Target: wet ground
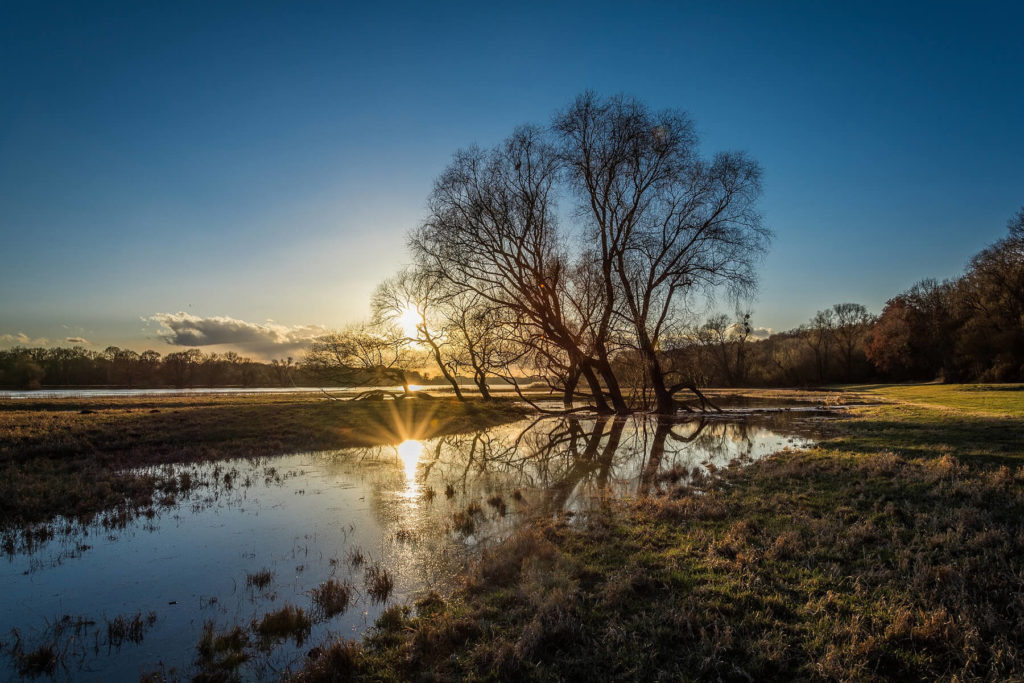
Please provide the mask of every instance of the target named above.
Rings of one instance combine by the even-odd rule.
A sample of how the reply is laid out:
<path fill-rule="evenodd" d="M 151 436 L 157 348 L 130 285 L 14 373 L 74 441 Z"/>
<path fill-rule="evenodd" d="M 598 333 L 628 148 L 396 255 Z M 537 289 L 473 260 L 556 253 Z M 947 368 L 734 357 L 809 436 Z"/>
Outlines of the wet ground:
<path fill-rule="evenodd" d="M 607 496 L 648 495 L 676 482 L 698 481 L 724 468 L 742 466 L 784 449 L 809 446 L 815 413 L 791 410 L 781 414 L 733 412 L 704 421 L 663 421 L 645 416 L 617 419 L 541 417 L 483 431 L 390 446 L 186 465 L 169 468 L 182 484 L 181 493 L 137 518 L 102 517 L 85 526 L 57 523 L 32 543 L 11 533 L 3 540 L 8 555 L 0 571 L 0 641 L 4 642 L 0 677 L 19 680 L 32 654 L 53 652 L 53 676 L 59 679 L 132 679 L 158 669 L 189 675 L 205 623 L 223 631 L 237 624 L 251 633 L 255 622 L 288 604 L 302 609 L 313 621 L 311 629 L 280 639 L 250 639 L 243 678 L 276 678 L 281 670 L 299 665 L 309 648 L 329 637 L 359 638 L 385 608 L 432 589 L 445 593 L 454 587 L 463 568 L 482 547 L 500 540 L 534 515 L 582 514 Z M 351 588 L 351 600 L 344 612 L 328 618 L 313 600 L 313 591 L 331 578 Z M 371 580 L 385 574 L 394 584 L 387 596 L 374 592 Z"/>

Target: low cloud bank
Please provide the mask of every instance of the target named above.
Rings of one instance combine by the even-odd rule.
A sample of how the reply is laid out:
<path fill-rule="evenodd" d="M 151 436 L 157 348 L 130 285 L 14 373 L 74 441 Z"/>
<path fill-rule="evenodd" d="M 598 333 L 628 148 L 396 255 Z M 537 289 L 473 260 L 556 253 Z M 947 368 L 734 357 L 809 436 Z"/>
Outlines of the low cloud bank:
<path fill-rule="evenodd" d="M 45 346 L 49 343 L 47 338 L 31 338 L 23 332 L 19 332 L 16 334 L 0 334 L 0 346 L 25 346 L 34 347 Z"/>
<path fill-rule="evenodd" d="M 268 358 L 278 358 L 286 356 L 294 356 L 307 347 L 312 339 L 325 333 L 326 328 L 311 325 L 299 326 L 285 326 L 270 321 L 255 323 L 224 316 L 202 317 L 183 312 L 171 313 L 158 313 L 147 319 L 162 326 L 157 335 L 170 345 L 194 347 L 215 346 L 231 346 L 239 351 Z"/>

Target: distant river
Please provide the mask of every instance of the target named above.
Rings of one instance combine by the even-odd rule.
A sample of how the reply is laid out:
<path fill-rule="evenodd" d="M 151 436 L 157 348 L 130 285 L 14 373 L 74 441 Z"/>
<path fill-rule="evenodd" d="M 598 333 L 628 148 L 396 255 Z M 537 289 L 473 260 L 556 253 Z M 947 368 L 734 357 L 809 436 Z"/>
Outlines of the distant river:
<path fill-rule="evenodd" d="M 158 388 L 136 389 L 112 388 L 86 388 L 23 390 L 0 390 L 0 400 L 8 399 L 96 398 L 105 397 L 217 395 L 278 394 L 301 393 L 321 393 L 320 387 L 227 387 L 225 388 Z M 373 389 L 401 391 L 401 387 L 364 387 L 327 387 L 323 389 L 332 395 L 345 396 Z M 421 390 L 437 394 L 453 393 L 450 386 L 436 385 L 409 385 L 415 391 Z M 489 386 L 492 393 L 512 392 L 512 387 L 508 385 Z M 478 390 L 474 385 L 459 385 L 462 390 L 472 394 Z"/>

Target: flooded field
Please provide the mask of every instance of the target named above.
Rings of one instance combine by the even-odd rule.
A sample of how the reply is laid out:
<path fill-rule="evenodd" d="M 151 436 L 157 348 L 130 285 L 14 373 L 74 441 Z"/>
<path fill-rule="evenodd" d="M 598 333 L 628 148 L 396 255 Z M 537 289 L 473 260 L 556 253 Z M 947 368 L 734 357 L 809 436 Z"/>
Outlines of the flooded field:
<path fill-rule="evenodd" d="M 480 549 L 507 536 L 533 515 L 582 514 L 608 496 L 649 495 L 672 483 L 700 481 L 724 468 L 744 465 L 786 448 L 801 448 L 811 443 L 792 416 L 749 416 L 703 422 L 662 421 L 649 417 L 614 419 L 543 417 L 478 432 L 387 446 L 165 467 L 160 474 L 180 482 L 179 492 L 137 517 L 101 516 L 86 526 L 59 522 L 31 535 L 11 531 L 2 539 L 6 556 L 0 575 L 4 608 L 0 613 L 3 679 L 29 677 L 133 679 L 146 672 L 161 671 L 185 677 L 199 668 L 240 666 L 244 679 L 276 678 L 285 669 L 298 667 L 309 650 L 330 637 L 358 638 L 389 605 L 409 602 L 424 591 L 450 592 L 464 567 Z"/>

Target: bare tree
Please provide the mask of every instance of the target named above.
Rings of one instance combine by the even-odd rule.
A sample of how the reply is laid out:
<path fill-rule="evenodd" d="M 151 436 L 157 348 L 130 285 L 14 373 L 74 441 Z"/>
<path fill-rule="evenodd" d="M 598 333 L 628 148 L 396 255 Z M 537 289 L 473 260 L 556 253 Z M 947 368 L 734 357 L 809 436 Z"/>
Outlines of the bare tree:
<path fill-rule="evenodd" d="M 832 308 L 817 312 L 813 317 L 810 322 L 801 328 L 802 338 L 814 355 L 819 383 L 825 383 L 829 370 L 831 353 L 835 339 L 835 313 Z"/>
<path fill-rule="evenodd" d="M 402 386 L 404 396 L 411 396 L 407 373 L 415 362 L 414 354 L 407 346 L 401 333 L 391 327 L 362 323 L 318 338 L 314 340 L 303 365 L 304 369 L 313 375 L 327 381 L 346 386 L 387 383 L 393 383 Z M 389 392 L 372 390 L 360 394 L 355 398 L 378 398 Z"/>
<path fill-rule="evenodd" d="M 474 296 L 503 321 L 502 331 L 523 351 L 518 362 L 537 370 L 570 401 L 581 378 L 587 385 L 599 412 L 627 413 L 637 397 L 626 397 L 616 372 L 617 357 L 638 359 L 643 368 L 641 398 L 652 390 L 659 413 L 677 409 L 676 393 L 688 388 L 707 405 L 689 369 L 665 364 L 664 343 L 678 333 L 680 314 L 698 297 L 724 286 L 734 293 L 747 292 L 755 283 L 753 265 L 771 237 L 754 205 L 760 193 L 760 166 L 740 153 L 722 153 L 708 160 L 699 155 L 692 122 L 681 112 L 651 112 L 635 99 L 619 97 L 603 100 L 588 92 L 557 117 L 550 131 L 524 126 L 493 150 L 461 150 L 436 183 L 429 200 L 429 216 L 409 241 L 420 269 L 457 290 Z M 567 189 L 576 197 L 581 224 L 559 233 L 554 196 Z"/>
<path fill-rule="evenodd" d="M 445 280 L 425 271 L 407 268 L 381 283 L 374 293 L 371 306 L 376 321 L 398 327 L 404 320 L 411 321 L 413 330 L 399 329 L 403 342 L 422 345 L 428 348 L 431 356 L 445 380 L 451 385 L 456 396 L 460 401 L 464 399 L 456 377 L 457 361 L 450 352 L 450 343 L 445 329 L 446 323 L 441 311 L 448 294 L 444 290 Z"/>
<path fill-rule="evenodd" d="M 489 400 L 491 396 L 487 380 L 492 375 L 509 374 L 523 356 L 524 347 L 514 339 L 514 324 L 503 317 L 502 310 L 487 301 L 477 293 L 466 291 L 458 291 L 447 295 L 442 309 L 447 322 L 448 333 L 454 347 L 456 367 L 470 371 L 474 381 L 484 400 Z"/>
<path fill-rule="evenodd" d="M 853 381 L 853 369 L 856 352 L 862 348 L 865 336 L 869 330 L 874 318 L 863 305 L 854 303 L 842 303 L 834 305 L 832 309 L 834 324 L 833 334 L 839 351 L 842 357 L 846 381 Z"/>
<path fill-rule="evenodd" d="M 273 373 L 279 385 L 283 387 L 296 384 L 294 378 L 299 368 L 294 362 L 293 358 L 290 356 L 284 359 L 271 359 L 271 366 Z"/>
<path fill-rule="evenodd" d="M 562 155 L 598 245 L 605 297 L 598 334 L 604 333 L 614 313 L 623 316 L 632 326 L 636 348 L 643 358 L 659 412 L 675 412 L 674 393 L 685 388 L 696 390 L 678 373 L 671 384 L 660 361 L 660 343 L 673 324 L 673 313 L 689 296 L 724 285 L 737 292 L 751 288 L 755 282 L 753 264 L 771 237 L 754 205 L 761 192 L 759 165 L 740 153 L 720 153 L 710 160 L 701 158 L 691 120 L 678 111 L 652 112 L 635 98 L 617 97 L 603 100 L 587 92 L 556 118 L 554 127 L 560 138 Z M 608 360 L 599 345 L 599 361 L 603 366 Z"/>
<path fill-rule="evenodd" d="M 430 216 L 410 239 L 411 248 L 425 270 L 451 283 L 459 290 L 470 292 L 501 309 L 518 328 L 518 339 L 535 346 L 554 345 L 565 353 L 571 365 L 580 367 L 600 411 L 609 411 L 606 392 L 618 411 L 626 409 L 613 374 L 587 351 L 583 342 L 588 321 L 573 319 L 574 308 L 566 303 L 568 260 L 557 236 L 554 201 L 555 186 L 559 172 L 558 158 L 538 128 L 521 128 L 502 144 L 488 152 L 475 148 L 457 153 L 451 165 L 437 181 L 428 203 Z M 608 389 L 601 387 L 594 369 L 599 369 Z"/>
<path fill-rule="evenodd" d="M 739 313 L 734 321 L 724 314 L 713 315 L 694 333 L 698 343 L 710 352 L 725 382 L 732 386 L 744 384 L 747 376 L 747 365 L 746 360 L 747 342 L 751 335 L 750 313 Z"/>

